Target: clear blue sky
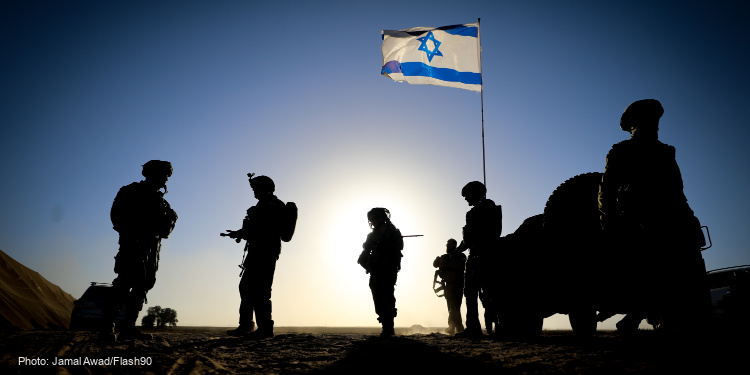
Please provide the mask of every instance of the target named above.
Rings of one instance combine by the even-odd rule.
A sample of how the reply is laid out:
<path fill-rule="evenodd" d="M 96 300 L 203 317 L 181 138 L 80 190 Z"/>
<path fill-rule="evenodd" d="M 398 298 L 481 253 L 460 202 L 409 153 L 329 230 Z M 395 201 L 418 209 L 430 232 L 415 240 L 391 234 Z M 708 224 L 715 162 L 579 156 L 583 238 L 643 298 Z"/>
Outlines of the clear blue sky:
<path fill-rule="evenodd" d="M 250 171 L 274 178 L 280 199 L 298 204 L 301 213 L 295 238 L 281 250 L 273 292 L 276 325 L 377 325 L 365 274 L 355 262 L 368 229 L 365 213 L 373 206 L 388 207 L 403 234 L 424 234 L 422 238 L 408 239 L 397 288 L 398 326 L 443 326 L 447 320 L 446 304 L 431 293 L 432 263 L 450 237 L 460 238 L 467 206 L 459 191 L 466 182 L 482 179 L 480 95 L 466 90 L 398 83 L 381 76 L 381 30 L 475 22 L 481 19 L 488 196 L 504 206 L 504 235 L 515 230 L 525 218 L 542 212 L 549 194 L 563 181 L 577 174 L 602 170 L 611 145 L 629 136 L 618 127 L 621 112 L 634 100 L 656 98 L 664 104 L 660 140 L 676 147 L 689 203 L 703 224 L 710 226 L 714 246 L 703 254 L 709 269 L 750 263 L 747 241 L 750 131 L 747 113 L 750 91 L 749 6 L 744 2 L 598 2 L 405 1 L 389 3 L 371 1 L 73 2 L 9 1 L 0 7 L 0 72 L 0 249 L 78 298 L 90 281 L 111 282 L 118 244 L 108 214 L 118 188 L 141 179 L 141 165 L 152 158 L 171 161 L 175 167 L 166 197 L 180 216 L 176 229 L 164 245 L 156 286 L 149 296 L 150 304 L 177 309 L 181 325 L 236 325 L 239 312 L 238 276 L 243 246 L 217 234 L 240 227 L 246 209 L 255 203 L 245 175 Z M 565 327 L 565 318 L 547 320 L 546 328 Z"/>

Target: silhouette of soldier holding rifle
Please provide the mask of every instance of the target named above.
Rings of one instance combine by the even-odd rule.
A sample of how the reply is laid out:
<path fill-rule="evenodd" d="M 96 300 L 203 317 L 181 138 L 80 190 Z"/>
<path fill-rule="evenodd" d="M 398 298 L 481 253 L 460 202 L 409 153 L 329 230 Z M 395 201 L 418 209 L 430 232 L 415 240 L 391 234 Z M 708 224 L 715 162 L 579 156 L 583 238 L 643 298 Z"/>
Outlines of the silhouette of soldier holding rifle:
<path fill-rule="evenodd" d="M 239 325 L 236 329 L 228 330 L 228 334 L 234 336 L 245 336 L 252 339 L 261 339 L 274 336 L 273 327 L 271 293 L 276 264 L 281 251 L 281 241 L 284 236 L 285 204 L 274 195 L 275 185 L 272 179 L 266 176 L 256 176 L 248 173 L 249 180 L 254 196 L 259 201 L 256 205 L 249 208 L 241 229 L 237 230 L 228 230 L 221 236 L 227 236 L 234 239 L 238 242 L 245 239 L 246 243 L 239 288 L 241 302 L 239 312 Z M 290 234 L 285 240 L 292 239 Z M 253 313 L 257 319 L 253 322 Z M 257 330 L 255 324 L 257 320 Z"/>
<path fill-rule="evenodd" d="M 461 252 L 457 251 L 457 241 L 451 237 L 446 244 L 446 253 L 435 258 L 433 264 L 442 280 L 443 285 L 444 296 L 446 300 L 448 312 L 448 328 L 446 332 L 450 334 L 461 333 L 464 329 L 460 310 L 462 305 L 464 284 L 464 273 L 466 261 L 466 256 Z"/>

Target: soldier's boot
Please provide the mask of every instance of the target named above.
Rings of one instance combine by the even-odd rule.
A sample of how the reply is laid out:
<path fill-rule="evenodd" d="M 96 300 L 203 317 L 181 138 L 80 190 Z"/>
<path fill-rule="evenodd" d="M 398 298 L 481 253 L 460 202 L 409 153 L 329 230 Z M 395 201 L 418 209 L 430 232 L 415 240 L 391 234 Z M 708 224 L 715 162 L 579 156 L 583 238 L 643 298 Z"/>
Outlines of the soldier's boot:
<path fill-rule="evenodd" d="M 394 336 L 395 334 L 393 318 L 386 318 L 382 320 L 382 330 L 380 336 L 383 337 L 387 337 Z"/>
<path fill-rule="evenodd" d="M 258 326 L 256 330 L 248 334 L 246 337 L 250 339 L 262 339 L 272 337 L 274 336 L 273 327 L 274 329 L 274 322 L 272 319 L 272 301 L 268 300 L 266 301 L 261 301 L 255 305 L 255 315 Z"/>
<path fill-rule="evenodd" d="M 141 332 L 135 325 L 140 311 L 136 311 L 132 312 L 129 310 L 126 317 L 124 324 L 125 326 L 118 336 L 118 339 L 122 341 L 127 340 L 139 340 L 144 341 L 153 340 L 153 335 Z"/>
<path fill-rule="evenodd" d="M 464 331 L 465 330 L 464 326 L 462 322 L 458 322 L 455 327 L 455 331 L 456 333 L 460 333 Z"/>
<path fill-rule="evenodd" d="M 144 333 L 134 326 L 127 328 L 117 336 L 120 341 L 131 340 L 135 340 L 148 341 L 153 340 L 153 334 Z"/>
<path fill-rule="evenodd" d="M 254 321 L 250 321 L 250 323 L 246 323 L 246 324 L 241 323 L 236 329 L 232 329 L 225 331 L 228 335 L 237 337 L 244 336 L 256 330 L 256 326 Z"/>
<path fill-rule="evenodd" d="M 445 331 L 447 334 L 452 335 L 456 333 L 456 329 L 455 325 L 451 322 L 448 327 Z"/>
<path fill-rule="evenodd" d="M 482 330 L 478 320 L 472 324 L 472 322 L 467 320 L 467 324 L 466 329 L 461 331 L 461 332 L 454 335 L 455 337 L 464 338 L 478 338 L 483 336 Z"/>
<path fill-rule="evenodd" d="M 274 337 L 273 326 L 274 328 L 274 321 L 269 319 L 265 321 L 258 321 L 258 328 L 252 332 L 248 333 L 245 337 L 249 338 L 247 339 L 257 340 Z"/>

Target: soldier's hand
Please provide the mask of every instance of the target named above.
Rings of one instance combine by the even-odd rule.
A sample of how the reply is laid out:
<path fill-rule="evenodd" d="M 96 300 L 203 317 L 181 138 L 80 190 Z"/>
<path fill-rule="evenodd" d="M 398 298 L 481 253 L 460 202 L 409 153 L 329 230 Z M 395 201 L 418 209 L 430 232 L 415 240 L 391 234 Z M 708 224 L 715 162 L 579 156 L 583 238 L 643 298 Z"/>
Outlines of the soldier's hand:
<path fill-rule="evenodd" d="M 227 236 L 234 239 L 238 244 L 241 240 L 239 232 L 240 231 L 226 230 L 227 233 L 220 233 L 220 236 Z"/>

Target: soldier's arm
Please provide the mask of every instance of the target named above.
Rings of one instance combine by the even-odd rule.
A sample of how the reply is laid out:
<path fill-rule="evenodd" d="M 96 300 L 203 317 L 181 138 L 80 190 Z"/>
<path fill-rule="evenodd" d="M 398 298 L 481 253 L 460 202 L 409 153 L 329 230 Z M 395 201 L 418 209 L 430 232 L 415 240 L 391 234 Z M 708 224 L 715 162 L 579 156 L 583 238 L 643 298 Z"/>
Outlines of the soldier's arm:
<path fill-rule="evenodd" d="M 460 244 L 457 246 L 456 251 L 461 253 L 469 249 L 469 246 L 462 240 Z"/>
<path fill-rule="evenodd" d="M 404 246 L 403 238 L 400 231 L 401 230 L 395 229 L 395 240 L 394 242 L 396 251 L 397 250 L 403 250 Z"/>

